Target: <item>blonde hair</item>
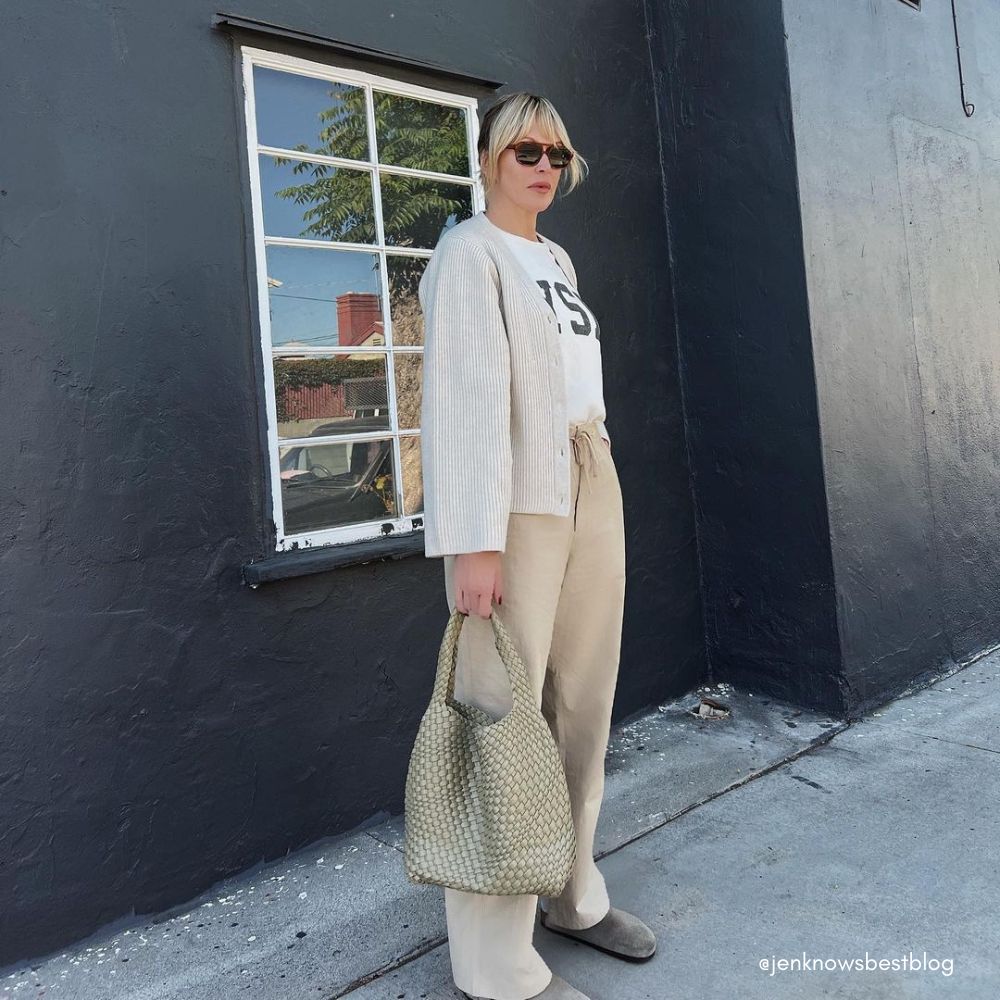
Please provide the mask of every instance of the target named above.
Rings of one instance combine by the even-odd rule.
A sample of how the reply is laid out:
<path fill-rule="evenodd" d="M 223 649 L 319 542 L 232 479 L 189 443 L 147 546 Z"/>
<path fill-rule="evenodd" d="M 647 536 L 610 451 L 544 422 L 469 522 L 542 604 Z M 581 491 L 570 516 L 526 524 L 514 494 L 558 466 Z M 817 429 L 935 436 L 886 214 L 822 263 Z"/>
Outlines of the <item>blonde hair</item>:
<path fill-rule="evenodd" d="M 478 152 L 480 156 L 480 177 L 487 195 L 498 179 L 500 157 L 508 146 L 528 135 L 536 123 L 543 133 L 547 133 L 558 143 L 573 151 L 575 155 L 568 166 L 559 172 L 557 187 L 563 186 L 566 195 L 580 184 L 589 170 L 587 163 L 573 147 L 562 119 L 553 105 L 547 98 L 521 91 L 505 95 L 489 108 L 484 116 L 478 139 Z M 485 152 L 485 167 L 481 163 Z M 563 185 L 564 175 L 567 179 Z"/>

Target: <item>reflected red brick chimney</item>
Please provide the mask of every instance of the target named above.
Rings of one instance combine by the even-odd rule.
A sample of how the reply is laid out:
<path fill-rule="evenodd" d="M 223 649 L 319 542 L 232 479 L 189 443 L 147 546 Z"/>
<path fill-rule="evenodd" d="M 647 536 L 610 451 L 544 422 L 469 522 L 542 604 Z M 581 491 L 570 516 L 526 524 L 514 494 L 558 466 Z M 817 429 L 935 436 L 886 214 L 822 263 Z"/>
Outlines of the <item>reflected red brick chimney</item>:
<path fill-rule="evenodd" d="M 342 346 L 354 346 L 369 340 L 375 332 L 381 336 L 383 329 L 379 298 L 375 293 L 350 292 L 337 296 L 338 343 Z"/>

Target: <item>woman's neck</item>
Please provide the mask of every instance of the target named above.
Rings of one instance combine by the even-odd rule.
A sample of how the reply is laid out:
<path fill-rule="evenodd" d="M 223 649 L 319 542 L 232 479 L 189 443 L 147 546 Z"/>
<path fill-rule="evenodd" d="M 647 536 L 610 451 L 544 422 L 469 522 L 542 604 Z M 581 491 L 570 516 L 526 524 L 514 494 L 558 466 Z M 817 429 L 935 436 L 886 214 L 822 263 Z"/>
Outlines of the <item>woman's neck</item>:
<path fill-rule="evenodd" d="M 524 209 L 512 204 L 502 203 L 498 205 L 490 204 L 484 213 L 491 223 L 508 232 L 533 242 L 538 242 L 538 236 L 535 229 L 538 213 Z"/>

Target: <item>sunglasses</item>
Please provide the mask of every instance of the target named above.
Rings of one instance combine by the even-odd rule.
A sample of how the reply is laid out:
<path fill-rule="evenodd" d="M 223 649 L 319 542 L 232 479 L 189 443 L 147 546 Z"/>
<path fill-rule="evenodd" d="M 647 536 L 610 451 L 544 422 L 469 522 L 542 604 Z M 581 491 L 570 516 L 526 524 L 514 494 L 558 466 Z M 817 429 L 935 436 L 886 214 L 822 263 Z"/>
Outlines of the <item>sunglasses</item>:
<path fill-rule="evenodd" d="M 536 165 L 541 159 L 543 152 L 547 152 L 551 167 L 555 169 L 563 169 L 568 166 L 574 156 L 574 152 L 562 146 L 551 145 L 545 150 L 542 144 L 534 141 L 526 140 L 511 145 L 506 148 L 515 150 L 515 157 L 518 163 L 526 165 Z"/>

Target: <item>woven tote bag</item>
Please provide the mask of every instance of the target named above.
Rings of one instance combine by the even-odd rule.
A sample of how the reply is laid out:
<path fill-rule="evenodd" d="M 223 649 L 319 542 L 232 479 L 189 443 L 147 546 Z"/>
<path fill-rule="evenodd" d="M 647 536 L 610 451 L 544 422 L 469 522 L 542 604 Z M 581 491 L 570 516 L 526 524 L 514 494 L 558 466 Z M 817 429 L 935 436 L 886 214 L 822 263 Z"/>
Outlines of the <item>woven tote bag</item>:
<path fill-rule="evenodd" d="M 470 892 L 498 895 L 531 894 L 556 897 L 564 888 L 576 859 L 576 841 L 565 774 L 559 751 L 547 722 L 535 702 L 523 661 L 496 611 L 495 601 L 491 619 L 496 647 L 509 675 L 513 708 L 497 722 L 480 708 L 454 701 L 454 680 L 459 634 L 467 614 L 453 610 L 441 644 L 433 693 L 417 732 L 406 778 L 404 816 L 404 865 L 410 882 L 436 884 Z"/>

